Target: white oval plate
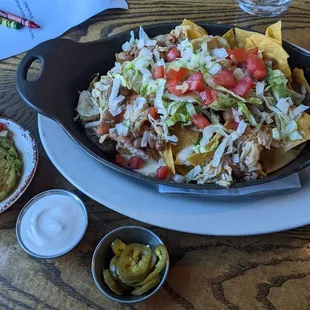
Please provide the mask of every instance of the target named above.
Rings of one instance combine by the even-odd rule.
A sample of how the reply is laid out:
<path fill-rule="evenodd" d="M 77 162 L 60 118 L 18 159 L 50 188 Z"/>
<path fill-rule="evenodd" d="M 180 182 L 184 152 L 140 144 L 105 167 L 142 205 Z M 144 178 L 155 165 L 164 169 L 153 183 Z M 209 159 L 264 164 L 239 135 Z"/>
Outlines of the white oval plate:
<path fill-rule="evenodd" d="M 14 191 L 6 198 L 0 203 L 0 214 L 16 202 L 28 187 L 32 180 L 36 170 L 38 162 L 38 151 L 36 143 L 30 132 L 24 129 L 19 125 L 15 122 L 9 119 L 5 118 L 0 118 L 0 123 L 4 123 L 12 135 L 17 149 L 21 157 L 23 164 L 23 168 L 21 177 Z"/>
<path fill-rule="evenodd" d="M 40 136 L 44 147 L 50 159 L 64 177 L 86 195 L 100 203 L 120 213 L 132 218 L 161 227 L 190 233 L 228 236 L 261 234 L 279 231 L 299 227 L 310 223 L 310 169 L 301 172 L 302 189 L 289 195 L 271 196 L 254 200 L 233 198 L 229 200 L 221 201 L 159 194 L 155 185 L 146 184 L 124 175 L 103 165 L 91 157 L 70 139 L 66 134 L 54 121 L 39 115 L 38 122 Z"/>

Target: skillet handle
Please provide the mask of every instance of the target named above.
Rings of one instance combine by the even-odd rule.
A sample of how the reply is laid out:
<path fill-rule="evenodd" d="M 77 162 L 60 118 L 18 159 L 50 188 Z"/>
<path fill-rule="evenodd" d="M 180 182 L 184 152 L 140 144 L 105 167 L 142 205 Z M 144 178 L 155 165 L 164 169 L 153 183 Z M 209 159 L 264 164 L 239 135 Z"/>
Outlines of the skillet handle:
<path fill-rule="evenodd" d="M 83 55 L 83 49 L 82 45 L 71 40 L 65 39 L 56 39 L 44 42 L 35 47 L 28 52 L 21 61 L 18 66 L 15 79 L 17 91 L 25 102 L 40 113 L 53 119 L 59 122 L 59 107 L 66 107 L 65 103 L 69 101 L 71 97 L 70 88 L 70 82 L 66 76 L 66 72 L 71 72 L 75 74 L 79 74 L 78 70 L 84 70 L 83 65 L 81 67 L 81 51 Z M 27 80 L 27 73 L 32 63 L 37 59 L 41 62 L 41 70 L 39 75 L 36 80 L 32 81 Z"/>

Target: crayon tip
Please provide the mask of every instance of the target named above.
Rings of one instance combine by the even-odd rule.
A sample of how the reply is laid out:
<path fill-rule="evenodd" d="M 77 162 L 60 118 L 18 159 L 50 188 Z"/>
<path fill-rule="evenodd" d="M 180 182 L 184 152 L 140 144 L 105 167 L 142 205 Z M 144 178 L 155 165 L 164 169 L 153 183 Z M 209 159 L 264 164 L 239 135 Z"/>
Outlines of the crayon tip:
<path fill-rule="evenodd" d="M 40 28 L 40 26 L 33 22 L 31 22 L 29 26 L 31 28 Z"/>

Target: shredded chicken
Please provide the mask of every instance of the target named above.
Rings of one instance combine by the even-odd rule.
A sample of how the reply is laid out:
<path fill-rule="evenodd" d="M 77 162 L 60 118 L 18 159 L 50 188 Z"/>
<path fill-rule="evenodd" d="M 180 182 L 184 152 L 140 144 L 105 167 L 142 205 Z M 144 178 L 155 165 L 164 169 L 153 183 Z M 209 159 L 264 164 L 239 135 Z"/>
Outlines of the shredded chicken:
<path fill-rule="evenodd" d="M 272 140 L 272 129 L 270 127 L 264 126 L 266 127 L 262 128 L 261 129 L 258 133 L 258 143 L 265 147 L 266 149 L 270 149 L 271 148 Z"/>
<path fill-rule="evenodd" d="M 232 182 L 232 168 L 228 165 L 222 161 L 220 165 L 217 167 L 213 167 L 211 162 L 206 165 L 202 168 L 202 170 L 194 179 L 198 184 L 211 183 L 215 183 L 221 186 L 228 188 Z"/>
<path fill-rule="evenodd" d="M 259 161 L 261 149 L 259 145 L 252 140 L 253 141 L 246 141 L 239 146 L 239 156 L 240 160 L 239 164 L 241 171 L 246 172 L 250 172 L 255 171 L 261 169 L 261 166 L 258 161 Z"/>

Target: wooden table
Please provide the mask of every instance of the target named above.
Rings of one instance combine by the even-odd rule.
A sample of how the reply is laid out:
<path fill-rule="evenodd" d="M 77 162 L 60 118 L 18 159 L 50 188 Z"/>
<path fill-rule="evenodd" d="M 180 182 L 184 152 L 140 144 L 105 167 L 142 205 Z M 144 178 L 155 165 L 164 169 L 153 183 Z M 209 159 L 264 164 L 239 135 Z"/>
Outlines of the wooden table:
<path fill-rule="evenodd" d="M 16 92 L 14 82 L 15 69 L 23 55 L 19 55 L 0 62 L 0 110 L 2 115 L 12 118 L 31 131 L 39 144 L 40 152 L 40 162 L 35 178 L 27 191 L 15 205 L 0 216 L 0 309 L 7 309 L 172 309 L 310 309 L 310 226 L 271 235 L 233 238 L 201 236 L 187 234 L 150 227 L 163 238 L 169 248 L 171 259 L 171 269 L 167 282 L 157 295 L 143 303 L 130 306 L 123 306 L 110 301 L 99 293 L 91 277 L 90 264 L 93 251 L 100 239 L 109 231 L 120 226 L 130 224 L 144 225 L 112 211 L 93 201 L 78 191 L 61 176 L 48 159 L 40 143 L 37 128 L 37 114 L 25 105 Z M 86 203 L 89 215 L 89 226 L 85 237 L 78 247 L 62 258 L 51 260 L 40 260 L 29 257 L 18 245 L 15 235 L 15 225 L 18 214 L 25 203 L 37 193 L 52 188 L 63 188 L 77 193 Z M 66 33 L 66 37 L 83 42 L 100 39 L 140 25 L 173 21 L 180 21 L 184 18 L 252 27 L 257 30 L 263 30 L 276 19 L 258 18 L 243 13 L 232 0 L 184 0 L 171 2 L 159 0 L 129 0 L 129 11 L 111 10 L 98 15 Z M 310 1 L 294 0 L 291 7 L 281 18 L 283 22 L 283 38 L 310 50 Z"/>

